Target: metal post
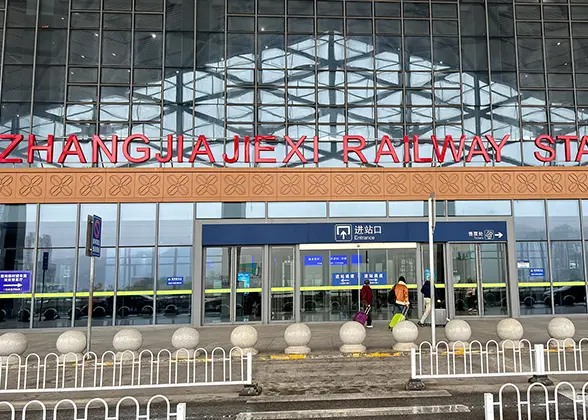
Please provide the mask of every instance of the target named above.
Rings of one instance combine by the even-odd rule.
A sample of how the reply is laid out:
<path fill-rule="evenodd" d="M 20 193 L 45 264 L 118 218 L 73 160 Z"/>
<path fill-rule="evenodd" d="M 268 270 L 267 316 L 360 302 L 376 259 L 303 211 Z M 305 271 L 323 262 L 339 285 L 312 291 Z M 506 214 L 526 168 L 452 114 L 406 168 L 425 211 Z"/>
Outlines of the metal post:
<path fill-rule="evenodd" d="M 431 322 L 431 328 L 432 346 L 434 350 L 436 347 L 436 323 L 435 314 L 436 292 L 435 286 L 434 263 L 434 244 L 433 240 L 434 228 L 434 213 L 435 211 L 433 203 L 435 196 L 433 192 L 428 199 L 428 216 L 429 262 L 430 295 L 431 307 L 431 312 L 430 316 Z"/>
<path fill-rule="evenodd" d="M 251 385 L 253 381 L 252 380 L 252 354 L 250 351 L 247 355 L 247 384 Z"/>
<path fill-rule="evenodd" d="M 87 353 L 91 353 L 91 346 L 92 324 L 93 302 L 94 281 L 95 271 L 95 257 L 90 257 L 90 275 L 89 292 L 88 309 L 87 340 L 87 344 L 86 349 Z"/>
<path fill-rule="evenodd" d="M 417 378 L 417 366 L 416 349 L 412 348 L 410 353 L 411 371 L 411 376 L 405 387 L 406 391 L 419 391 L 425 389 L 425 385 L 422 380 Z M 419 351 L 420 353 L 420 348 Z"/>
<path fill-rule="evenodd" d="M 177 405 L 176 412 L 176 420 L 186 420 L 186 403 L 180 403 Z"/>
<path fill-rule="evenodd" d="M 485 420 L 493 420 L 495 419 L 494 414 L 494 401 L 493 394 L 491 393 L 485 393 L 484 396 L 484 406 Z"/>
<path fill-rule="evenodd" d="M 545 353 L 543 344 L 534 344 L 533 354 L 535 359 L 534 362 L 534 373 L 533 377 L 529 379 L 529 383 L 533 384 L 538 382 L 546 386 L 554 386 L 553 381 L 546 375 L 545 362 Z"/>

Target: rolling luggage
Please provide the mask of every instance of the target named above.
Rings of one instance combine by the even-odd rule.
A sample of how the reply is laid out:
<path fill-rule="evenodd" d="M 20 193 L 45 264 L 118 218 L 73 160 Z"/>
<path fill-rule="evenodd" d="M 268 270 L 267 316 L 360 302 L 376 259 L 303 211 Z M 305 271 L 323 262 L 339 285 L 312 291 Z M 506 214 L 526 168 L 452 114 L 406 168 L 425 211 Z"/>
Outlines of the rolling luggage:
<path fill-rule="evenodd" d="M 436 326 L 444 327 L 447 323 L 447 313 L 446 309 L 440 308 L 435 308 L 435 322 Z M 430 316 L 426 318 L 425 324 L 429 326 L 431 325 L 431 320 Z"/>
<path fill-rule="evenodd" d="M 368 306 L 365 311 L 360 311 L 354 316 L 353 320 L 360 323 L 361 323 L 364 327 L 366 323 L 368 318 L 368 315 L 371 309 L 371 306 Z"/>
<path fill-rule="evenodd" d="M 409 306 L 405 306 L 407 307 L 404 307 L 401 313 L 399 313 L 395 314 L 389 324 L 389 329 L 392 330 L 396 324 L 400 322 L 405 320 L 409 309 Z"/>

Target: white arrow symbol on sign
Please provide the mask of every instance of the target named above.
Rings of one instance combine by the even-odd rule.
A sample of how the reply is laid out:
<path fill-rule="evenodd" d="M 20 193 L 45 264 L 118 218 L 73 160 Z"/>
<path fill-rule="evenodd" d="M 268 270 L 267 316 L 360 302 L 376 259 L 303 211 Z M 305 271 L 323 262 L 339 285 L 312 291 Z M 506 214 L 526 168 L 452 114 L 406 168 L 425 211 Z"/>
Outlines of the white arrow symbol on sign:
<path fill-rule="evenodd" d="M 499 232 L 495 234 L 496 237 L 501 238 L 504 236 L 502 232 Z"/>

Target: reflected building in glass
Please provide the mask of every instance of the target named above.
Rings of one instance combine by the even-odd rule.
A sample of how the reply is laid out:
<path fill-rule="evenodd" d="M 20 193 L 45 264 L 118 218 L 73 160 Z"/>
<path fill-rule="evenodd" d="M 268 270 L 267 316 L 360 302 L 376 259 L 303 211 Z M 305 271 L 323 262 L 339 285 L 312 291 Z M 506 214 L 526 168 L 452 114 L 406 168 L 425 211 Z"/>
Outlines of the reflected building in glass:
<path fill-rule="evenodd" d="M 359 309 L 358 291 L 364 279 L 371 279 L 374 291 L 373 318 L 387 321 L 395 309 L 387 294 L 400 275 L 407 279 L 414 320 L 425 306 L 420 291 L 428 264 L 428 241 L 419 235 L 381 241 L 352 239 L 347 248 L 331 233 L 335 225 L 349 224 L 355 235 L 372 235 L 367 229 L 406 229 L 397 224 L 427 222 L 429 193 L 437 193 L 436 215 L 439 223 L 481 224 L 481 238 L 436 238 L 434 270 L 440 296 L 449 317 L 520 316 L 586 313 L 588 177 L 584 155 L 588 153 L 588 0 L 529 1 L 517 0 L 461 1 L 307 0 L 0 0 L 0 271 L 30 271 L 32 290 L 0 294 L 0 329 L 84 326 L 88 316 L 90 261 L 85 255 L 86 216 L 96 213 L 103 221 L 101 257 L 97 258 L 92 322 L 98 326 L 164 324 L 319 322 L 350 320 Z M 293 236 L 310 225 L 318 238 L 291 239 L 272 233 L 278 225 L 290 227 Z M 503 236 L 484 238 L 485 223 L 503 223 Z M 239 236 L 231 227 L 251 225 L 250 235 Z"/>

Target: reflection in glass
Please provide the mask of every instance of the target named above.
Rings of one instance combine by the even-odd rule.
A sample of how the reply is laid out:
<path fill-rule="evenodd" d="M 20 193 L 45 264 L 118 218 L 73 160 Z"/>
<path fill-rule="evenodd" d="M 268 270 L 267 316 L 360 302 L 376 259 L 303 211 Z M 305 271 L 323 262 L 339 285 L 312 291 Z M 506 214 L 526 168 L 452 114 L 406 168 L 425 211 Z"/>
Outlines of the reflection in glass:
<path fill-rule="evenodd" d="M 386 202 L 331 202 L 329 212 L 331 217 L 386 217 Z"/>
<path fill-rule="evenodd" d="M 503 316 L 508 314 L 507 286 L 506 265 L 506 257 L 504 244 L 479 244 L 480 270 L 482 286 L 482 294 L 484 311 L 484 315 L 501 315 Z"/>
<path fill-rule="evenodd" d="M 294 247 L 272 247 L 270 258 L 271 270 L 270 274 L 271 294 L 271 320 L 292 320 L 294 316 L 293 299 L 293 293 L 295 266 L 294 259 Z"/>
<path fill-rule="evenodd" d="M 582 248 L 582 244 L 579 242 L 550 242 L 551 253 L 553 284 L 553 299 L 556 313 L 586 313 L 586 288 L 584 276 L 584 268 Z"/>
<path fill-rule="evenodd" d="M 156 322 L 159 324 L 189 323 L 191 319 L 191 301 L 192 296 L 191 291 L 193 286 L 192 277 L 192 247 L 160 247 L 158 250 L 158 270 L 157 291 L 167 290 L 165 294 L 157 292 L 157 309 Z"/>
<path fill-rule="evenodd" d="M 268 217 L 273 218 L 297 218 L 303 214 L 307 217 L 326 217 L 327 203 L 323 202 L 296 202 L 292 203 L 282 202 L 270 202 L 268 205 Z"/>
<path fill-rule="evenodd" d="M 193 235 L 194 205 L 191 203 L 161 203 L 159 206 L 159 245 L 191 245 L 193 241 L 192 239 Z"/>
<path fill-rule="evenodd" d="M 514 212 L 515 232 L 517 240 L 542 240 L 546 239 L 546 228 L 545 205 L 543 200 L 516 200 L 514 203 Z"/>
<path fill-rule="evenodd" d="M 118 224 L 117 204 L 81 204 L 80 209 L 80 223 L 79 246 L 85 246 L 86 238 L 87 217 L 91 215 L 96 215 L 102 218 L 102 231 L 101 242 L 103 247 L 112 246 L 116 246 L 116 236 Z"/>
<path fill-rule="evenodd" d="M 119 248 L 118 286 L 116 290 L 123 291 L 139 291 L 152 292 L 154 284 L 154 248 Z"/>
<path fill-rule="evenodd" d="M 240 322 L 260 321 L 262 304 L 261 297 L 262 286 L 261 281 L 263 264 L 262 261 L 262 248 L 254 247 L 236 247 L 237 256 L 236 293 L 236 306 L 235 321 Z"/>
<path fill-rule="evenodd" d="M 551 301 L 551 290 L 549 274 L 549 264 L 547 248 L 547 242 L 517 242 L 516 246 L 517 252 L 517 265 L 519 292 L 519 296 L 521 304 L 521 315 L 546 314 L 552 314 Z"/>
<path fill-rule="evenodd" d="M 455 314 L 459 316 L 464 315 L 477 315 L 479 310 L 478 303 L 479 292 L 477 267 L 476 260 L 476 246 L 472 244 L 451 245 L 453 268 L 453 283 L 455 298 Z"/>
<path fill-rule="evenodd" d="M 204 258 L 205 262 L 204 271 L 204 284 L 205 288 L 204 307 L 205 323 L 217 322 L 230 322 L 230 297 L 231 293 L 230 284 L 231 254 L 229 248 L 206 248 L 204 251 Z"/>
<path fill-rule="evenodd" d="M 553 240 L 577 240 L 581 239 L 580 220 L 578 202 L 577 200 L 547 200 L 547 205 L 550 239 Z"/>
<path fill-rule="evenodd" d="M 154 245 L 155 241 L 155 227 L 156 203 L 136 203 L 128 204 L 121 204 L 120 211 L 120 218 L 121 222 L 120 231 L 120 238 L 119 242 L 121 246 L 148 245 Z"/>
<path fill-rule="evenodd" d="M 39 236 L 39 246 L 47 248 L 56 247 L 75 246 L 76 233 L 77 205 L 73 204 L 41 204 L 40 209 Z"/>

